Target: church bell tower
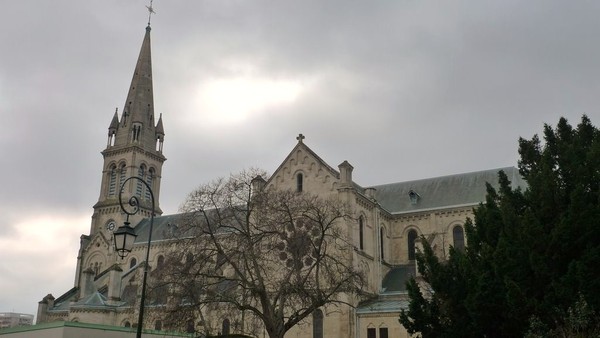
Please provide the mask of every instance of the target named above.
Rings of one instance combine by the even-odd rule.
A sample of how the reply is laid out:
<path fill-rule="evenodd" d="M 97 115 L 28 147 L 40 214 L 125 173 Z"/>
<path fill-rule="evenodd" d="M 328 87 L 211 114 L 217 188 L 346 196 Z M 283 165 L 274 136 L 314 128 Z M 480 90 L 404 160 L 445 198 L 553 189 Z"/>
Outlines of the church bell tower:
<path fill-rule="evenodd" d="M 108 129 L 108 139 L 106 147 L 102 152 L 103 157 L 102 182 L 98 201 L 94 206 L 90 232 L 90 237 L 101 233 L 108 239 L 112 239 L 112 231 L 122 225 L 125 220 L 125 216 L 119 205 L 119 195 L 122 184 L 128 177 L 137 176 L 143 179 L 152 189 L 155 201 L 155 208 L 154 212 L 157 216 L 162 214 L 159 204 L 161 173 L 163 164 L 166 159 L 163 154 L 164 129 L 161 115 L 155 124 L 151 54 L 150 25 L 148 24 L 130 85 L 126 101 L 119 117 L 118 111 L 115 112 Z M 134 227 L 144 218 L 150 217 L 152 210 L 151 196 L 145 185 L 137 180 L 129 180 L 123 188 L 123 199 L 124 203 L 132 196 L 137 196 L 140 201 L 140 213 L 130 217 L 130 223 Z"/>

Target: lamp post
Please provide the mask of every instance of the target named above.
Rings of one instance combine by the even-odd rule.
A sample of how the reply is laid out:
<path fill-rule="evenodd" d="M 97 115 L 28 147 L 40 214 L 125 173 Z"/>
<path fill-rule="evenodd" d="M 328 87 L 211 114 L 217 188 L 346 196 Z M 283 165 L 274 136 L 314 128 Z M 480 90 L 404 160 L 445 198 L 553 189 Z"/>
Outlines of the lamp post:
<path fill-rule="evenodd" d="M 130 211 L 126 209 L 123 203 L 122 196 L 126 183 L 131 180 L 137 180 L 144 185 L 150 194 L 152 205 L 149 232 L 146 251 L 146 256 L 144 264 L 144 268 L 139 312 L 136 338 L 141 338 L 143 322 L 144 308 L 146 290 L 146 286 L 148 270 L 148 264 L 153 227 L 155 204 L 154 195 L 152 190 L 148 183 L 138 176 L 133 176 L 126 179 L 122 184 L 119 195 L 119 200 L 120 206 L 124 213 L 128 215 L 124 224 L 115 231 L 114 236 L 115 250 L 120 257 L 123 258 L 132 251 L 134 242 L 137 235 L 134 230 L 130 225 L 128 216 L 137 214 L 140 210 L 139 206 L 140 202 L 138 197 L 134 195 L 130 197 L 127 203 L 130 207 Z"/>

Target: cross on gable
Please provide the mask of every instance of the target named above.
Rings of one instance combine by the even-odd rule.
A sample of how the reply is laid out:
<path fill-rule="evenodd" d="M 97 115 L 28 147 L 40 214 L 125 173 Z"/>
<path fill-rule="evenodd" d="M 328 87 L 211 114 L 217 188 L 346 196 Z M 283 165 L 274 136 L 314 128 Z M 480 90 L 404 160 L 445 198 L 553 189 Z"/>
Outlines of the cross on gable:
<path fill-rule="evenodd" d="M 300 133 L 296 138 L 299 142 L 299 143 L 303 143 L 303 141 L 305 138 L 305 136 L 304 135 Z"/>

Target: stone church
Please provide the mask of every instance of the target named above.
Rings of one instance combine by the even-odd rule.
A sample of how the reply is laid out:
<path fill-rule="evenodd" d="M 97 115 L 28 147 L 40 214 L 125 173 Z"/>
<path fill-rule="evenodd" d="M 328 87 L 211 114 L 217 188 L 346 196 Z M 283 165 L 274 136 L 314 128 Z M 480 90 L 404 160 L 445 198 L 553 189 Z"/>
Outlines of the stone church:
<path fill-rule="evenodd" d="M 458 248 L 466 246 L 463 225 L 466 218 L 472 216 L 472 209 L 485 199 L 486 182 L 497 185 L 497 172 L 502 169 L 516 186 L 525 186 L 516 168 L 510 167 L 374 186 L 363 186 L 352 178 L 353 167 L 347 160 L 333 168 L 306 145 L 303 135 L 298 135 L 297 143 L 273 174 L 266 184 L 279 189 L 294 189 L 348 201 L 357 213 L 356 221 L 347 221 L 354 244 L 353 263 L 365 272 L 368 282 L 367 291 L 375 296 L 372 300 L 343 308 L 317 310 L 305 323 L 291 330 L 286 337 L 332 337 L 381 338 L 409 336 L 397 320 L 400 310 L 408 305 L 405 282 L 416 274 L 415 249 L 419 236 L 424 235 L 441 257 L 446 256 L 451 245 Z M 73 288 L 56 298 L 49 294 L 39 302 L 37 322 L 70 321 L 128 327 L 137 325 L 137 306 L 149 227 L 148 219 L 152 213 L 156 215 L 149 261 L 150 268 L 162 265 L 168 240 L 165 230 L 178 215 L 163 215 L 159 205 L 162 167 L 166 159 L 162 151 L 165 134 L 162 119 L 154 114 L 150 27 L 147 26 L 125 104 L 120 114 L 116 111 L 109 124 L 107 145 L 102 154 L 104 159 L 99 198 L 95 205 L 89 233 L 81 236 Z M 156 202 L 154 211 L 150 202 L 150 193 L 140 181 L 129 180 L 124 193 L 139 196 L 141 212 L 128 219 L 138 235 L 133 251 L 123 260 L 114 252 L 112 232 L 126 221 L 119 205 L 119 187 L 130 176 L 140 176 L 152 189 Z M 166 329 L 159 313 L 145 319 L 144 328 L 159 330 Z M 224 317 L 222 333 L 244 333 L 242 328 L 232 326 Z M 184 331 L 194 332 L 200 323 L 191 323 Z"/>

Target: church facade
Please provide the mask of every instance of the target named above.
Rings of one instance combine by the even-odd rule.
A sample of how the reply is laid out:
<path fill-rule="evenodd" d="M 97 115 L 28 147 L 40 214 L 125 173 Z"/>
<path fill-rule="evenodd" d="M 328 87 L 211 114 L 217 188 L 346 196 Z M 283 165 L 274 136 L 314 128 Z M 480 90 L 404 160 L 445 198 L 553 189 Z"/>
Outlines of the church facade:
<path fill-rule="evenodd" d="M 374 296 L 370 301 L 357 303 L 352 306 L 321 309 L 289 332 L 286 337 L 333 337 L 380 338 L 409 336 L 398 321 L 399 312 L 409 304 L 404 282 L 416 274 L 415 253 L 419 238 L 423 235 L 441 257 L 448 254 L 450 246 L 460 248 L 466 246 L 463 225 L 467 217 L 471 217 L 473 208 L 485 200 L 486 182 L 496 185 L 498 171 L 503 170 L 515 185 L 524 186 L 517 169 L 512 167 L 373 186 L 363 186 L 353 180 L 353 167 L 347 160 L 333 168 L 305 143 L 304 135 L 298 135 L 297 143 L 265 184 L 275 189 L 290 189 L 338 199 L 349 203 L 357 217 L 345 224 L 353 240 L 353 264 L 361 269 L 367 277 L 366 292 Z M 104 158 L 100 196 L 95 205 L 89 233 L 81 236 L 74 287 L 56 298 L 49 294 L 39 302 L 37 322 L 70 321 L 128 327 L 136 325 L 141 279 L 149 229 L 148 219 L 154 212 L 155 218 L 148 264 L 153 268 L 163 265 L 168 247 L 167 228 L 177 220 L 177 215 L 163 215 L 159 206 L 162 166 L 166 159 L 161 150 L 165 135 L 161 116 L 157 121 L 154 113 L 150 33 L 148 25 L 144 38 L 124 107 L 120 115 L 116 111 L 109 126 L 107 145 L 102 154 Z M 142 178 L 152 189 L 156 203 L 153 211 L 150 193 L 142 183 L 131 179 L 124 188 L 126 195 L 139 197 L 141 212 L 129 219 L 138 236 L 133 251 L 123 260 L 117 255 L 113 246 L 113 231 L 126 221 L 119 204 L 119 190 L 123 182 L 132 175 Z M 171 329 L 161 318 L 160 308 L 149 305 L 148 315 L 143 327 L 156 330 Z M 247 333 L 242 325 L 231 325 L 228 318 L 217 318 L 223 321 L 222 333 Z M 193 322 L 182 331 L 201 331 L 202 322 Z"/>

